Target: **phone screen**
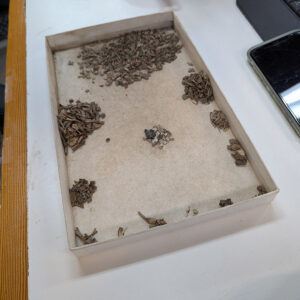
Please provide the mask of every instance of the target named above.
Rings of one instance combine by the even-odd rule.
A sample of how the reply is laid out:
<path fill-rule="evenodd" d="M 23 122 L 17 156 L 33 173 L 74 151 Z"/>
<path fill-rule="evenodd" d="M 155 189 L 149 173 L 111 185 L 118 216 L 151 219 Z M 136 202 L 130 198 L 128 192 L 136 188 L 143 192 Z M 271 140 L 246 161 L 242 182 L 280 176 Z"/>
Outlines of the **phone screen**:
<path fill-rule="evenodd" d="M 266 44 L 252 50 L 250 55 L 275 91 L 277 93 L 288 108 L 300 126 L 300 32 L 298 31 Z"/>

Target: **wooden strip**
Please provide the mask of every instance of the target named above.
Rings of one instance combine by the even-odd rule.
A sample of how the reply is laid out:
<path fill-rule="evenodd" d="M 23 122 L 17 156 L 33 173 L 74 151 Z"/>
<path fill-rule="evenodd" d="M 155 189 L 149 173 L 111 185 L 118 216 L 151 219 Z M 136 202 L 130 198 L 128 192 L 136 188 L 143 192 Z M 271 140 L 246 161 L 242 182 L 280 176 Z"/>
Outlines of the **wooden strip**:
<path fill-rule="evenodd" d="M 28 273 L 27 240 L 27 217 L 26 174 L 26 152 L 27 148 L 26 143 L 26 70 L 25 13 L 25 0 L 10 0 L 8 44 L 7 52 L 5 110 L 4 141 L 2 164 L 2 201 L 0 211 L 0 299 L 13 300 L 28 299 L 28 283 L 27 279 Z"/>

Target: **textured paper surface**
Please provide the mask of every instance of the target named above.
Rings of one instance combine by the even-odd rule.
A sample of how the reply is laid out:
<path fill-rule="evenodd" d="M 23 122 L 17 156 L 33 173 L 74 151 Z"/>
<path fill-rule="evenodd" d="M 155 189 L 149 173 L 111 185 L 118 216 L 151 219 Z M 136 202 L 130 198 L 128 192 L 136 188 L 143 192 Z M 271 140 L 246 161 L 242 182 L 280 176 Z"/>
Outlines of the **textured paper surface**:
<path fill-rule="evenodd" d="M 106 115 L 105 125 L 89 136 L 84 146 L 75 152 L 69 151 L 67 158 L 67 165 L 69 176 L 69 187 L 80 178 L 95 180 L 98 188 L 91 203 L 85 205 L 84 209 L 73 207 L 74 226 L 78 226 L 83 233 L 90 233 L 95 226 L 98 231 L 96 237 L 99 242 L 117 237 L 118 226 L 127 227 L 126 235 L 146 230 L 148 226 L 137 214 L 138 209 L 147 216 L 164 217 L 169 224 L 185 219 L 185 211 L 188 206 L 198 209 L 202 213 L 218 208 L 219 200 L 230 197 L 234 203 L 253 197 L 257 192 L 256 188 L 259 183 L 249 163 L 244 167 L 237 167 L 227 148 L 228 140 L 233 137 L 230 129 L 226 132 L 220 131 L 212 126 L 208 114 L 218 108 L 214 102 L 208 105 L 199 104 L 195 105 L 189 100 L 183 101 L 181 97 L 184 91 L 181 82 L 190 67 L 186 64 L 193 60 L 187 56 L 184 48 L 175 61 L 169 64 L 165 64 L 162 71 L 152 73 L 150 79 L 137 82 L 127 88 L 112 86 L 98 87 L 104 83 L 102 77 L 96 77 L 95 84 L 90 80 L 78 78 L 79 68 L 76 62 L 79 48 L 55 52 L 55 60 L 59 99 L 60 103 L 65 104 L 71 99 L 90 102 L 95 101 Z M 159 124 L 171 131 L 175 139 L 161 150 L 143 140 L 145 128 L 150 129 L 154 124 Z M 68 65 L 69 60 L 75 61 L 73 66 Z M 106 137 L 111 139 L 110 144 L 105 141 Z M 86 94 L 85 89 L 91 90 Z"/>

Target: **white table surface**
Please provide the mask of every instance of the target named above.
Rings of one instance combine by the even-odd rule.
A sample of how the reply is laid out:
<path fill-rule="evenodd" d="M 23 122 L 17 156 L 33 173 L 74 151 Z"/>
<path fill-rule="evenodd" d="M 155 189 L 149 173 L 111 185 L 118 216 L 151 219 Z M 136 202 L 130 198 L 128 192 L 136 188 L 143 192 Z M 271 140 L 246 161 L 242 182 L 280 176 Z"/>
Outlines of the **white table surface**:
<path fill-rule="evenodd" d="M 28 175 L 29 287 L 29 300 L 78 299 L 206 299 L 300 299 L 300 141 L 247 63 L 246 51 L 261 40 L 235 5 L 235 0 L 195 0 L 191 1 L 175 0 L 112 0 L 108 1 L 90 0 L 26 0 L 27 18 Z M 59 182 L 51 118 L 45 47 L 45 36 L 69 30 L 170 9 L 175 9 L 178 16 L 253 142 L 281 190 L 275 201 L 271 205 L 263 206 L 184 229 L 119 248 L 112 249 L 79 260 L 68 249 Z"/>

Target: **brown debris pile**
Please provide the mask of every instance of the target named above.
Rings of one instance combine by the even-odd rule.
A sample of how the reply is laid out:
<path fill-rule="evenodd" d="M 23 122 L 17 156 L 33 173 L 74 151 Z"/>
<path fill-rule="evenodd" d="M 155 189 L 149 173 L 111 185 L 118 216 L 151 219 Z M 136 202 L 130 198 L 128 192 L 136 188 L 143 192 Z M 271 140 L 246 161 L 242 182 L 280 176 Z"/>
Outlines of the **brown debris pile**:
<path fill-rule="evenodd" d="M 198 104 L 199 101 L 204 104 L 208 104 L 212 101 L 214 100 L 213 92 L 211 84 L 208 75 L 202 71 L 198 72 L 200 73 L 193 73 L 184 77 L 183 76 L 182 83 L 184 86 L 184 91 L 185 93 L 182 97 L 184 100 L 190 98 L 191 100 L 194 104 Z"/>
<path fill-rule="evenodd" d="M 84 208 L 84 203 L 89 203 L 92 201 L 92 197 L 93 193 L 97 190 L 97 188 L 95 184 L 95 181 L 90 181 L 90 183 L 85 179 L 79 179 L 79 181 L 74 181 L 74 183 L 71 189 L 69 190 L 70 194 L 70 198 L 72 207 L 77 206 L 81 208 Z"/>
<path fill-rule="evenodd" d="M 93 131 L 101 127 L 105 123 L 101 119 L 105 118 L 105 114 L 100 114 L 101 108 L 94 102 L 88 103 L 77 101 L 74 105 L 72 98 L 66 106 L 60 104 L 58 108 L 58 112 L 57 119 L 59 130 L 65 153 L 67 155 L 69 146 L 74 152 L 83 145 L 85 144 L 85 141 L 89 135 L 93 133 Z"/>
<path fill-rule="evenodd" d="M 94 234 L 95 236 L 97 233 L 97 231 L 95 227 L 93 231 L 90 235 L 89 235 L 85 233 L 86 234 L 82 234 L 77 226 L 75 229 L 75 236 L 76 236 L 81 240 L 83 244 L 89 244 L 97 242 L 96 238 L 94 238 Z"/>
<path fill-rule="evenodd" d="M 150 228 L 163 225 L 167 224 L 167 223 L 163 218 L 161 219 L 154 218 L 150 217 L 146 217 L 140 212 L 138 212 L 138 214 L 145 222 L 149 224 L 149 228 Z"/>
<path fill-rule="evenodd" d="M 94 80 L 97 75 L 105 76 L 104 78 L 107 86 L 110 86 L 113 82 L 117 85 L 127 88 L 130 84 L 150 77 L 152 72 L 162 70 L 164 64 L 172 62 L 177 58 L 176 54 L 179 53 L 182 46 L 179 41 L 179 39 L 175 32 L 168 29 L 154 29 L 152 30 L 134 31 L 104 42 L 100 48 L 95 44 L 82 47 L 80 54 L 78 56 L 81 60 L 79 64 L 81 72 L 79 77 Z"/>
<path fill-rule="evenodd" d="M 231 151 L 231 154 L 232 156 L 235 160 L 235 164 L 238 166 L 243 166 L 247 164 L 247 159 L 248 161 L 246 154 L 244 150 L 237 139 L 230 139 L 229 141 L 230 145 L 227 146 L 227 149 Z"/>
<path fill-rule="evenodd" d="M 172 133 L 159 125 L 155 125 L 152 129 L 147 130 L 147 129 L 144 130 L 146 138 L 145 136 L 144 140 L 145 140 L 152 144 L 153 147 L 157 145 L 158 145 L 158 148 L 161 149 L 167 144 L 171 141 L 174 141 L 174 138 L 172 137 Z"/>
<path fill-rule="evenodd" d="M 220 110 L 214 110 L 214 111 L 210 113 L 210 119 L 213 126 L 219 128 L 217 129 L 221 129 L 225 131 L 229 128 L 229 123 L 227 118 L 225 114 Z"/>

